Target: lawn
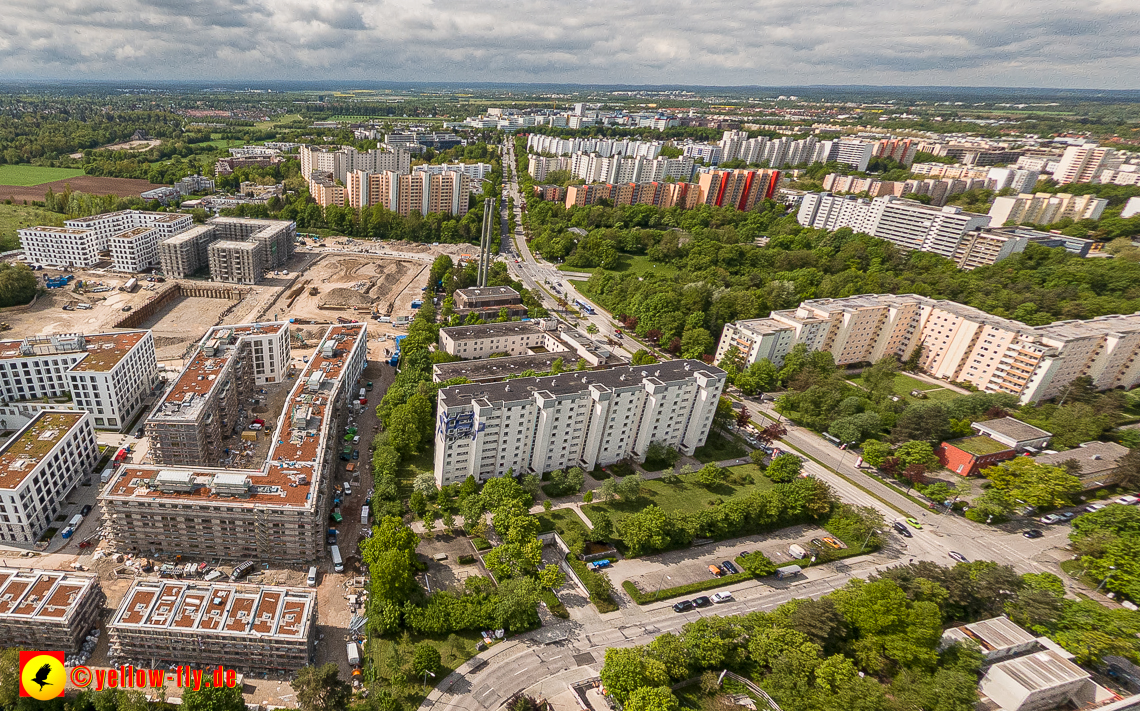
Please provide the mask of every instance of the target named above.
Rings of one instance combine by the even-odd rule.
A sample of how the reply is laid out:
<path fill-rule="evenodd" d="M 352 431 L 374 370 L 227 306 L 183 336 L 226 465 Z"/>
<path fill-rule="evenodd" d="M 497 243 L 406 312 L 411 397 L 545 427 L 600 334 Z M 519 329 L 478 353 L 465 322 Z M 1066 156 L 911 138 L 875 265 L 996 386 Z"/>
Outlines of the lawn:
<path fill-rule="evenodd" d="M 640 497 L 631 501 L 616 500 L 582 506 L 581 510 L 595 523 L 601 514 L 613 517 L 617 514 L 628 514 L 637 512 L 652 504 L 666 511 L 683 511 L 691 513 L 709 505 L 715 500 L 724 500 L 737 496 L 744 496 L 773 486 L 772 482 L 762 475 L 756 476 L 760 472 L 754 465 L 744 465 L 730 468 L 731 475 L 727 483 L 709 489 L 700 484 L 695 473 L 679 476 L 680 484 L 671 484 L 662 479 L 647 480 L 643 483 Z"/>
<path fill-rule="evenodd" d="M 622 273 L 631 271 L 638 274 L 646 274 L 651 273 L 670 277 L 676 274 L 678 270 L 672 266 L 655 261 L 644 255 L 637 255 L 621 254 L 619 267 L 607 270 Z M 561 271 L 592 273 L 601 269 L 596 267 L 591 268 L 572 267 L 565 264 L 561 264 L 556 267 Z"/>
<path fill-rule="evenodd" d="M 414 457 L 402 459 L 397 475 L 397 484 L 400 497 L 405 499 L 411 495 L 413 483 L 418 475 L 424 472 L 434 472 L 434 453 L 430 450 Z"/>
<path fill-rule="evenodd" d="M 560 536 L 565 536 L 569 530 L 579 529 L 583 540 L 588 532 L 585 524 L 573 510 L 566 508 L 556 509 L 536 515 L 540 525 L 540 532 L 557 531 Z"/>
<path fill-rule="evenodd" d="M 33 186 L 83 175 L 83 170 L 77 169 L 43 167 L 39 166 L 5 164 L 0 166 L 0 185 L 9 186 Z"/>
<path fill-rule="evenodd" d="M 22 205 L 10 205 L 0 203 L 0 251 L 19 248 L 17 230 L 26 227 L 40 225 L 62 226 L 63 216 L 38 208 Z"/>
<path fill-rule="evenodd" d="M 720 432 L 714 430 L 709 433 L 705 445 L 696 449 L 693 456 L 703 464 L 711 462 L 740 458 L 747 455 L 748 451 L 736 436 L 727 436 Z"/>
<path fill-rule="evenodd" d="M 402 703 L 402 708 L 413 709 L 420 705 L 432 687 L 477 653 L 476 645 L 482 638 L 478 632 L 471 631 L 451 634 L 446 637 L 409 635 L 404 650 L 400 649 L 399 640 L 371 637 L 365 654 L 372 660 L 372 667 L 365 672 L 372 688 L 384 688 Z M 391 684 L 391 673 L 403 667 L 410 666 L 414 645 L 425 643 L 437 648 L 441 657 L 441 667 L 436 673 L 434 680 L 429 678 L 432 683 L 425 688 L 422 678 L 410 679 L 405 683 Z"/>
<path fill-rule="evenodd" d="M 915 390 L 925 391 L 928 400 L 947 401 L 960 397 L 960 394 L 925 381 L 920 380 L 904 374 L 898 373 L 893 382 L 893 392 L 908 402 L 917 402 L 922 401 L 911 396 L 910 391 Z M 863 388 L 861 376 L 857 376 L 849 379 L 849 382 Z"/>

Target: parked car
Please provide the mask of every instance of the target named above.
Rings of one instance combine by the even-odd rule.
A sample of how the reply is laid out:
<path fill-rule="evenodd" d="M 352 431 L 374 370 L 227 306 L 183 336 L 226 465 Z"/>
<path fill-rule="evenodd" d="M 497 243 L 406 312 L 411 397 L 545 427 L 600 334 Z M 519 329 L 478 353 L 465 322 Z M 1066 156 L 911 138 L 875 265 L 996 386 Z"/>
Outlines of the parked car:
<path fill-rule="evenodd" d="M 589 563 L 588 562 L 586 566 L 588 570 L 595 570 L 607 568 L 611 566 L 611 561 L 608 559 L 603 559 Z"/>
<path fill-rule="evenodd" d="M 1029 539 L 1035 539 L 1043 537 L 1045 535 L 1044 532 L 1039 529 L 1030 529 L 1021 534 L 1025 537 Z"/>
<path fill-rule="evenodd" d="M 352 443 L 355 445 L 359 444 L 360 440 L 360 435 L 355 435 L 354 437 L 353 435 Z"/>
<path fill-rule="evenodd" d="M 1047 525 L 1051 525 L 1062 522 L 1063 520 L 1060 515 L 1056 514 L 1047 514 L 1039 519 L 1040 522 Z"/>
<path fill-rule="evenodd" d="M 906 523 L 917 530 L 922 530 L 922 524 L 918 522 L 915 518 L 911 517 L 907 517 L 905 520 Z"/>
<path fill-rule="evenodd" d="M 724 572 L 721 568 L 714 564 L 710 564 L 708 567 L 709 572 L 715 577 L 720 577 L 724 575 Z"/>
<path fill-rule="evenodd" d="M 734 599 L 730 592 L 717 592 L 712 595 L 711 598 L 714 603 L 723 603 L 731 601 Z"/>
<path fill-rule="evenodd" d="M 710 599 L 706 596 L 701 596 L 696 598 L 691 601 L 694 607 L 701 608 L 709 606 L 712 604 Z"/>
<path fill-rule="evenodd" d="M 823 538 L 823 543 L 829 547 L 833 549 L 838 550 L 844 549 L 848 546 L 841 541 L 834 537 L 828 536 Z"/>
<path fill-rule="evenodd" d="M 734 565 L 731 561 L 726 560 L 721 563 L 720 567 L 729 574 L 738 574 L 740 571 L 738 567 Z"/>
<path fill-rule="evenodd" d="M 359 458 L 359 451 L 358 449 L 354 449 L 352 453 L 352 459 L 354 460 L 358 460 Z"/>
<path fill-rule="evenodd" d="M 85 517 L 90 513 L 92 509 L 92 505 L 84 505 L 81 510 L 81 515 Z"/>
<path fill-rule="evenodd" d="M 905 537 L 910 538 L 914 536 L 910 531 L 905 524 L 899 521 L 892 522 L 892 527 L 901 535 Z"/>
<path fill-rule="evenodd" d="M 673 610 L 678 613 L 684 612 L 690 610 L 694 607 L 692 602 L 687 600 L 683 600 L 673 605 Z"/>
<path fill-rule="evenodd" d="M 1119 497 L 1115 501 L 1115 503 L 1126 505 L 1131 505 L 1136 504 L 1140 501 L 1140 497 L 1135 496 L 1131 495 L 1127 495 Z"/>
<path fill-rule="evenodd" d="M 1090 513 L 1100 510 L 1106 507 L 1106 504 L 1096 503 L 1087 505 L 1083 510 Z"/>
<path fill-rule="evenodd" d="M 967 558 L 963 555 L 955 551 L 949 551 L 948 555 L 953 559 L 960 562 L 965 563 L 969 562 Z"/>
<path fill-rule="evenodd" d="M 1061 521 L 1070 521 L 1078 515 L 1074 512 L 1064 512 L 1057 515 L 1063 520 Z"/>

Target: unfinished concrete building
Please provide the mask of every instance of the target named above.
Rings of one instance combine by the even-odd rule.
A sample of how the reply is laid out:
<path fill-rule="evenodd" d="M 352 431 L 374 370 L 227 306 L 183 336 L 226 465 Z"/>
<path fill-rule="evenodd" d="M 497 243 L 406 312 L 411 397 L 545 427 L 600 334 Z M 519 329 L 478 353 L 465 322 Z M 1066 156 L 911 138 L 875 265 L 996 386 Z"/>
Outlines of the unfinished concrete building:
<path fill-rule="evenodd" d="M 253 242 L 245 242 L 222 240 L 211 244 L 208 249 L 208 254 L 211 277 L 213 281 L 248 284 L 255 284 L 264 273 L 265 269 L 260 246 Z"/>
<path fill-rule="evenodd" d="M 243 404 L 253 392 L 255 385 L 282 381 L 291 356 L 288 324 L 283 322 L 214 327 L 203 337 L 198 349 L 175 383 L 168 389 L 144 424 L 151 442 L 154 461 L 161 464 L 192 466 L 217 466 L 225 463 L 225 439 L 244 427 Z"/>
<path fill-rule="evenodd" d="M 316 591 L 278 587 L 193 583 L 185 581 L 143 581 L 134 583 L 128 591 L 109 625 L 110 653 L 117 661 L 151 665 L 164 664 L 188 664 L 194 667 L 213 668 L 220 664 L 244 673 L 259 671 L 285 672 L 294 671 L 310 664 L 315 649 Z"/>
<path fill-rule="evenodd" d="M 98 623 L 99 614 L 105 598 L 95 575 L 48 570 L 0 568 L 0 648 L 20 647 L 28 649 L 61 650 L 67 653 L 78 652 L 84 638 Z"/>
<path fill-rule="evenodd" d="M 175 278 L 185 278 L 193 275 L 208 265 L 207 247 L 215 240 L 215 228 L 210 225 L 201 225 L 159 242 L 159 258 L 163 274 Z"/>
<path fill-rule="evenodd" d="M 224 217 L 215 217 L 206 224 L 165 240 L 159 245 L 159 255 L 164 275 L 177 278 L 185 278 L 208 266 L 213 281 L 252 284 L 259 282 L 265 271 L 284 266 L 293 253 L 296 234 L 296 224 L 290 221 Z"/>
<path fill-rule="evenodd" d="M 348 324 L 329 327 L 316 354 L 296 381 L 277 421 L 268 455 L 258 468 L 226 469 L 206 464 L 183 464 L 191 448 L 180 451 L 178 465 L 122 466 L 100 496 L 109 536 L 118 550 L 158 555 L 183 555 L 196 560 L 215 558 L 230 560 L 256 559 L 278 563 L 306 563 L 321 556 L 331 501 L 331 483 L 342 444 L 340 436 L 367 357 L 366 325 Z M 184 385 L 193 382 L 204 388 L 224 378 L 197 380 L 203 374 L 200 356 L 233 363 L 238 345 L 220 345 L 221 350 L 195 357 L 171 391 L 185 396 L 194 393 Z M 207 389 L 200 410 L 192 398 L 192 420 L 178 424 L 178 432 L 189 438 L 204 409 L 214 412 L 222 406 L 207 404 L 222 393 Z M 175 443 L 161 434 L 152 437 L 156 462 L 165 463 L 176 458 L 162 451 Z M 147 427 L 174 422 L 152 418 Z M 208 463 L 213 453 L 206 444 Z"/>

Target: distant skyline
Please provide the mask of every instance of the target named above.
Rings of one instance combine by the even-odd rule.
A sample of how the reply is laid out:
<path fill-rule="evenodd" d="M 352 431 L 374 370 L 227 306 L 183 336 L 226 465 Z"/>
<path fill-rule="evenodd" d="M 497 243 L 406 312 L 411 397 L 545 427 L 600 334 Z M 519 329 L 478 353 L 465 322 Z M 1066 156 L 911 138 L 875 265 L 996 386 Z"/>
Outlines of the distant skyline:
<path fill-rule="evenodd" d="M 198 80 L 393 81 L 786 86 L 824 84 L 1140 89 L 1140 17 L 1135 0 L 1004 0 L 882 0 L 874 4 L 842 0 L 709 0 L 701 4 L 661 0 L 561 2 L 526 0 L 509 3 L 474 3 L 455 0 L 319 0 L 203 0 L 185 5 L 138 0 L 7 0 L 0 30 L 0 79 L 5 80 Z"/>

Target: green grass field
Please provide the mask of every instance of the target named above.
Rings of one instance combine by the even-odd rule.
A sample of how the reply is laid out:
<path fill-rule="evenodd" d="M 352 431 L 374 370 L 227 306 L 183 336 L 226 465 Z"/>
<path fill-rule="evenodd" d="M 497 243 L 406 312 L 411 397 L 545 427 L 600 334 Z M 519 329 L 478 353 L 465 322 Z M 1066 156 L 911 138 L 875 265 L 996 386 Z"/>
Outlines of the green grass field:
<path fill-rule="evenodd" d="M 715 462 L 747 456 L 749 450 L 734 436 L 730 437 L 714 430 L 709 433 L 705 445 L 695 450 L 694 457 L 702 463 Z"/>
<path fill-rule="evenodd" d="M 409 636 L 410 645 L 401 656 L 397 641 L 378 637 L 370 637 L 365 653 L 372 659 L 372 666 L 369 672 L 376 675 L 370 686 L 374 688 L 384 688 L 402 703 L 402 708 L 417 708 L 435 684 L 444 679 L 453 671 L 477 653 L 476 645 L 482 638 L 477 632 L 463 632 L 452 634 L 446 637 L 414 635 Z M 415 645 L 425 643 L 439 650 L 442 666 L 436 673 L 434 680 L 429 677 L 430 684 L 425 687 L 422 677 L 397 684 L 392 683 L 391 673 L 409 664 Z"/>
<path fill-rule="evenodd" d="M 962 396 L 956 392 L 900 373 L 895 376 L 893 384 L 893 392 L 908 402 L 918 402 L 923 401 L 909 395 L 912 390 L 923 390 L 927 396 L 926 401 L 936 401 L 945 402 Z M 857 376 L 849 379 L 850 382 L 858 386 L 863 387 L 861 376 Z"/>
<path fill-rule="evenodd" d="M 586 525 L 574 511 L 567 509 L 553 509 L 550 511 L 535 515 L 540 522 L 540 532 L 556 531 L 561 535 L 565 535 L 568 530 L 575 529 L 579 530 L 584 539 L 587 533 Z"/>
<path fill-rule="evenodd" d="M 757 467 L 751 464 L 730 468 L 731 475 L 727 483 L 708 489 L 698 482 L 696 473 L 680 476 L 681 483 L 674 485 L 659 479 L 648 480 L 643 483 L 640 497 L 632 501 L 617 500 L 583 506 L 581 510 L 595 523 L 600 514 L 610 515 L 636 513 L 652 503 L 666 511 L 683 511 L 692 513 L 708 505 L 713 501 L 726 499 L 736 496 L 744 496 L 773 486 L 772 482 L 762 475 Z"/>
<path fill-rule="evenodd" d="M 37 208 L 23 205 L 10 205 L 0 203 L 0 251 L 19 248 L 17 233 L 18 229 L 31 226 L 42 225 L 62 225 L 63 216 Z"/>
<path fill-rule="evenodd" d="M 621 264 L 615 269 L 607 270 L 622 273 L 631 271 L 637 274 L 642 275 L 655 274 L 670 277 L 676 274 L 678 270 L 675 267 L 651 260 L 647 255 L 633 255 L 621 254 Z M 594 273 L 601 268 L 589 268 L 571 267 L 563 264 L 558 266 L 558 270 L 571 272 Z"/>
<path fill-rule="evenodd" d="M 9 186 L 33 186 L 79 176 L 84 174 L 83 170 L 77 169 L 42 167 L 40 166 L 0 164 L 0 185 Z"/>
<path fill-rule="evenodd" d="M 414 457 L 404 458 L 401 462 L 397 476 L 397 484 L 400 497 L 405 498 L 411 495 L 414 482 L 417 476 L 422 472 L 434 472 L 434 454 L 430 450 Z M 367 456 L 367 447 L 361 453 L 361 457 Z"/>

